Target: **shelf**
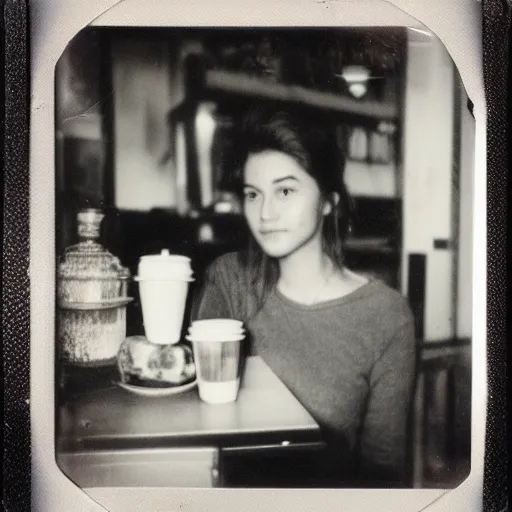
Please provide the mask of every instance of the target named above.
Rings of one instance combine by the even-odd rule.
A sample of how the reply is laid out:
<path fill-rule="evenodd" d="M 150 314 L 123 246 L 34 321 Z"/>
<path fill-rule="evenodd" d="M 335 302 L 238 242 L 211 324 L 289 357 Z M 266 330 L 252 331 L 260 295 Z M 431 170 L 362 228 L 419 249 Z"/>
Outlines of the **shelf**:
<path fill-rule="evenodd" d="M 389 244 L 388 238 L 384 237 L 362 237 L 358 238 L 350 238 L 345 241 L 345 246 L 346 250 L 350 250 L 360 252 L 387 254 L 393 255 L 397 253 L 397 249 Z"/>
<path fill-rule="evenodd" d="M 288 85 L 270 82 L 260 78 L 248 76 L 241 73 L 215 70 L 210 70 L 205 72 L 205 86 L 207 91 L 215 91 L 265 99 L 289 102 L 306 105 L 312 107 L 347 115 L 358 120 L 375 123 L 376 120 L 395 120 L 398 116 L 398 108 L 393 104 L 370 101 L 360 101 L 340 95 L 308 89 L 301 86 Z"/>

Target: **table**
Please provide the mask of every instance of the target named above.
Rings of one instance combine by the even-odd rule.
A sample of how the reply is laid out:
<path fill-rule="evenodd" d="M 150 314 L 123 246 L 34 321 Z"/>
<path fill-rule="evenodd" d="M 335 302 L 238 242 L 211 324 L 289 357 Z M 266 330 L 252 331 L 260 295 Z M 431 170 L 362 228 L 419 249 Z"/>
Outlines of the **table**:
<path fill-rule="evenodd" d="M 82 487 L 107 486 L 136 486 L 141 485 L 191 487 L 221 486 L 225 484 L 222 462 L 226 456 L 239 453 L 290 452 L 324 448 L 318 424 L 259 356 L 252 356 L 247 359 L 238 398 L 234 403 L 213 405 L 201 402 L 196 388 L 179 395 L 162 398 L 140 397 L 116 386 L 82 395 L 59 406 L 57 432 L 57 459 L 60 467 L 69 478 Z"/>

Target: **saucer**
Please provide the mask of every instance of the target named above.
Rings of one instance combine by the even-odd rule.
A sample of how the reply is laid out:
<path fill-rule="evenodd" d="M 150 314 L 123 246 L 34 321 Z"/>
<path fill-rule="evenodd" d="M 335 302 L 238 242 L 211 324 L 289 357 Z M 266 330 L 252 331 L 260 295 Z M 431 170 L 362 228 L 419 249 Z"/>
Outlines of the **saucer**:
<path fill-rule="evenodd" d="M 141 396 L 152 397 L 164 397 L 176 395 L 183 393 L 192 389 L 197 386 L 197 378 L 196 380 L 179 386 L 159 387 L 150 387 L 127 384 L 119 381 L 114 383 L 118 386 L 130 392 Z"/>

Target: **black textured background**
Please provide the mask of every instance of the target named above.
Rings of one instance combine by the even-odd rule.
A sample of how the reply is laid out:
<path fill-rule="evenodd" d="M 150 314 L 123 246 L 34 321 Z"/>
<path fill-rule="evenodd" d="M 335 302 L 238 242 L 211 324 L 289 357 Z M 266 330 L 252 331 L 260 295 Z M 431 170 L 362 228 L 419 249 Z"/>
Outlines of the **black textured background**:
<path fill-rule="evenodd" d="M 484 475 L 484 511 L 508 511 L 507 474 L 508 464 L 506 434 L 507 395 L 506 376 L 507 354 L 506 346 L 507 308 L 506 280 L 507 270 L 507 190 L 508 180 L 507 145 L 509 130 L 507 124 L 507 95 L 510 84 L 507 71 L 509 62 L 508 53 L 508 46 L 510 34 L 510 4 L 503 0 L 484 0 L 483 30 L 484 34 L 484 75 L 488 122 L 487 155 L 488 189 L 487 204 L 488 226 L 487 232 L 488 240 L 487 256 L 488 260 L 488 312 L 487 335 L 488 379 L 488 398 L 486 432 L 486 445 Z"/>
<path fill-rule="evenodd" d="M 5 71 L 2 112 L 5 121 L 2 125 L 3 146 L 2 161 L 3 176 L 2 245 L 2 329 L 4 384 L 3 490 L 3 507 L 5 511 L 30 510 L 30 421 L 27 401 L 29 394 L 29 166 L 28 158 L 29 129 L 29 72 L 28 13 L 27 0 L 4 0 L 2 4 L 2 61 Z M 488 290 L 488 348 L 489 396 L 486 435 L 484 511 L 508 511 L 507 490 L 506 396 L 506 341 L 507 314 L 506 291 L 506 240 L 507 160 L 506 144 L 508 139 L 507 113 L 507 92 L 512 84 L 507 79 L 508 57 L 508 45 L 510 33 L 510 5 L 504 0 L 483 0 L 484 60 L 484 72 L 488 111 Z"/>
<path fill-rule="evenodd" d="M 6 0 L 3 5 L 4 30 L 2 35 L 5 55 L 5 107 L 4 112 L 5 122 L 3 162 L 3 205 L 2 218 L 3 222 L 2 239 L 2 325 L 4 389 L 3 484 L 3 506 L 5 511 L 30 510 L 30 423 L 28 399 L 29 395 L 29 254 L 29 74 L 28 10 L 24 0 Z"/>

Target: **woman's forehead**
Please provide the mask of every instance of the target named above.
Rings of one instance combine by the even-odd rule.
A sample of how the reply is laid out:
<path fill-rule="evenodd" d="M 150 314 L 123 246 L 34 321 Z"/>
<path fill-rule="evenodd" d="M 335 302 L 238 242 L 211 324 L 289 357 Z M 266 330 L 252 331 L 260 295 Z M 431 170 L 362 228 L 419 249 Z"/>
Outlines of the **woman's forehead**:
<path fill-rule="evenodd" d="M 314 180 L 293 157 L 283 152 L 275 150 L 266 150 L 261 152 L 249 154 L 244 167 L 244 184 L 248 185 L 269 184 L 278 183 L 289 179 L 295 181 L 307 183 Z"/>

